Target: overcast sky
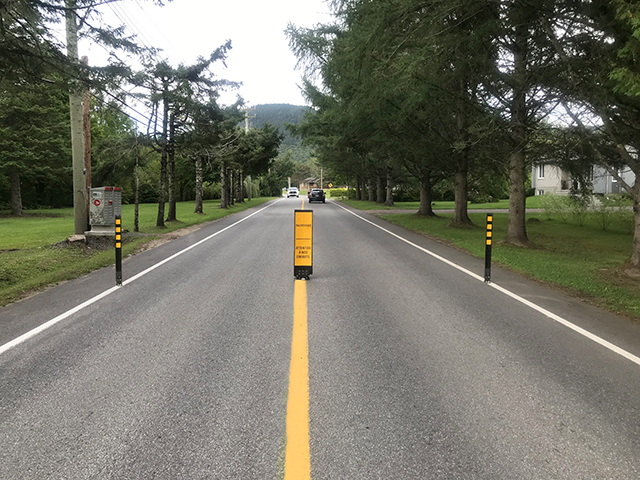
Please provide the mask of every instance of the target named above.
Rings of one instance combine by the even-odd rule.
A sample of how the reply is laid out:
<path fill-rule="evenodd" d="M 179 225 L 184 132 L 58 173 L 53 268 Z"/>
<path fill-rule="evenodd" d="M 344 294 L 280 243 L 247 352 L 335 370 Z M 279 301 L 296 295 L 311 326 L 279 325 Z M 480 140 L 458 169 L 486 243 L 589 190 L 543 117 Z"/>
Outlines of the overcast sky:
<path fill-rule="evenodd" d="M 199 55 L 206 57 L 229 38 L 232 42 L 226 69 L 220 62 L 212 68 L 217 77 L 244 83 L 238 91 L 222 96 L 222 103 L 232 104 L 238 92 L 249 105 L 272 103 L 306 104 L 297 85 L 301 84 L 301 72 L 295 69 L 297 60 L 290 51 L 284 31 L 290 21 L 297 26 L 310 27 L 318 23 L 331 22 L 329 7 L 321 0 L 176 0 L 161 7 L 154 6 L 151 1 L 124 0 L 105 6 L 105 19 L 112 25 L 126 23 L 129 33 L 136 33 L 140 44 L 163 48 L 163 54 L 173 65 L 193 63 Z M 79 55 L 89 55 L 91 64 L 95 65 L 104 61 L 105 52 L 96 47 L 81 44 Z"/>

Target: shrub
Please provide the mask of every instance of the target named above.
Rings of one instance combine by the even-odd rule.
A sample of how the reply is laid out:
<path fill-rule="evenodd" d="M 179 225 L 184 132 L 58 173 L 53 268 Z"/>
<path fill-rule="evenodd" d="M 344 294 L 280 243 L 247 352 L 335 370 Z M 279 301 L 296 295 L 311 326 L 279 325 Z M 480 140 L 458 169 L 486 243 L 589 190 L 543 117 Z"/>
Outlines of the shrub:
<path fill-rule="evenodd" d="M 543 195 L 541 201 L 541 206 L 548 219 L 559 218 L 566 223 L 572 211 L 572 204 L 573 200 L 569 196 L 555 195 Z"/>
<path fill-rule="evenodd" d="M 328 190 L 324 191 L 330 193 L 330 197 L 335 198 L 339 198 L 341 197 L 351 199 L 355 199 L 355 189 L 336 188 Z"/>
<path fill-rule="evenodd" d="M 220 199 L 221 197 L 221 183 L 203 183 L 203 200 Z"/>
<path fill-rule="evenodd" d="M 470 192 L 468 198 L 469 201 L 473 204 L 492 203 L 499 200 L 495 198 L 491 195 L 487 193 Z"/>
<path fill-rule="evenodd" d="M 597 206 L 594 210 L 594 217 L 596 222 L 600 227 L 601 229 L 606 231 L 610 225 L 612 221 L 614 216 L 614 212 L 611 207 L 609 200 L 605 197 L 600 197 Z"/>
<path fill-rule="evenodd" d="M 141 183 L 139 186 L 139 203 L 154 203 L 158 202 L 158 192 L 154 185 L 147 183 Z M 133 201 L 130 202 L 133 203 Z"/>
<path fill-rule="evenodd" d="M 591 197 L 578 197 L 576 198 L 570 198 L 571 202 L 570 204 L 571 212 L 572 216 L 577 222 L 579 226 L 583 226 L 590 206 L 591 206 Z"/>
<path fill-rule="evenodd" d="M 409 186 L 397 186 L 393 191 L 394 201 L 403 202 L 414 202 L 420 200 L 420 192 L 418 188 L 414 188 Z"/>

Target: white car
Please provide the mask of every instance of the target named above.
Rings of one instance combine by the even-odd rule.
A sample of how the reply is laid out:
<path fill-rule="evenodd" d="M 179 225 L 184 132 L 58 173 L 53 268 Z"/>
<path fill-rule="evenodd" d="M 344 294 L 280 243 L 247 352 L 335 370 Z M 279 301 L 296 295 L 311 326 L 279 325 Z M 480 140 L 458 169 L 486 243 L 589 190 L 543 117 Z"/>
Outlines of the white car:
<path fill-rule="evenodd" d="M 287 198 L 295 196 L 295 197 L 299 198 L 299 192 L 298 188 L 294 187 L 289 187 L 287 193 Z"/>

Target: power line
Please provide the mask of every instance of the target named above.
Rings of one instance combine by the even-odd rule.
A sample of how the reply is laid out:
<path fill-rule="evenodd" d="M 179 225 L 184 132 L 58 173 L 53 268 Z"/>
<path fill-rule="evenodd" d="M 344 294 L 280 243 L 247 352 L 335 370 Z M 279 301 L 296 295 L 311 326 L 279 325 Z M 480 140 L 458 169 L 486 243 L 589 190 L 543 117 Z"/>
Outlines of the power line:
<path fill-rule="evenodd" d="M 179 58 L 185 63 L 186 63 L 185 59 L 180 52 L 164 34 L 162 29 L 157 26 L 153 20 L 148 14 L 146 10 L 141 5 L 139 0 L 134 0 L 141 12 L 146 18 L 149 22 L 157 31 L 160 35 L 166 42 L 169 47 L 176 53 L 177 53 Z"/>
<path fill-rule="evenodd" d="M 113 4 L 109 4 L 108 7 L 119 20 L 123 26 L 129 29 L 133 35 L 140 39 L 146 48 L 153 49 L 151 42 L 147 38 L 141 30 L 137 27 L 133 21 L 128 15 L 126 11 L 119 5 Z"/>

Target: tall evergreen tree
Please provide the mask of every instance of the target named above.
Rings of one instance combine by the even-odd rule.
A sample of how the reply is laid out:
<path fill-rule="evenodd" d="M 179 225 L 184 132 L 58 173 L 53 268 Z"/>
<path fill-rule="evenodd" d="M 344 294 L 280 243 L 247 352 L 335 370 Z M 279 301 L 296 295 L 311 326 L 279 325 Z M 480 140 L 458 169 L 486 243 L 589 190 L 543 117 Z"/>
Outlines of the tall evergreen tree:
<path fill-rule="evenodd" d="M 31 206 L 42 204 L 61 206 L 69 206 L 70 195 L 63 193 L 64 187 L 70 187 L 69 171 L 71 167 L 68 134 L 68 103 L 63 90 L 50 83 L 41 82 L 37 84 L 4 80 L 0 84 L 0 172 L 8 177 L 11 189 L 10 201 L 12 215 L 18 216 L 22 215 L 24 201 Z"/>

